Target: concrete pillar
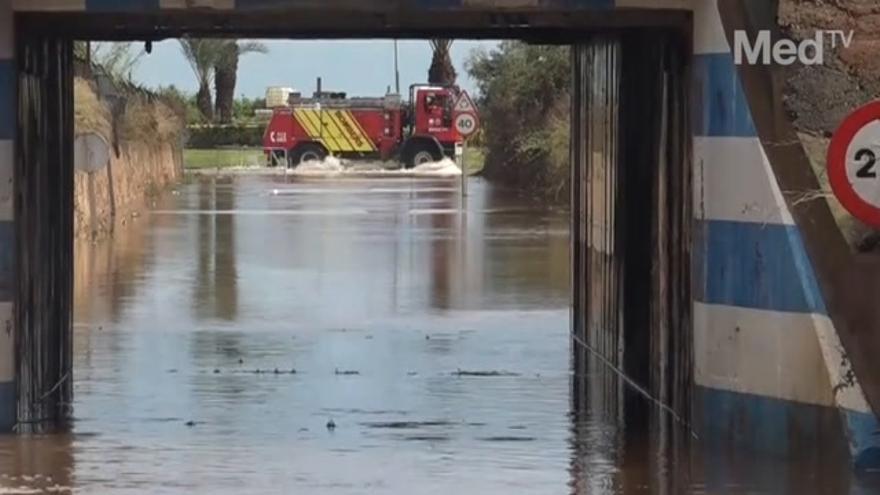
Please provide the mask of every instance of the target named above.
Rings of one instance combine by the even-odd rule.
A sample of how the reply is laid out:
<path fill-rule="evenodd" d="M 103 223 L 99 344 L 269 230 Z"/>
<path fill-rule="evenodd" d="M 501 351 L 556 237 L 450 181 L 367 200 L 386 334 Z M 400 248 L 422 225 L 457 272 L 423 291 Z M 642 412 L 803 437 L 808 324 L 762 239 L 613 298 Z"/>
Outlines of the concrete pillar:
<path fill-rule="evenodd" d="M 16 414 L 14 332 L 15 255 L 14 198 L 13 172 L 14 168 L 14 138 L 16 125 L 16 90 L 17 72 L 15 66 L 12 0 L 0 0 L 0 432 L 8 432 L 15 423 Z"/>

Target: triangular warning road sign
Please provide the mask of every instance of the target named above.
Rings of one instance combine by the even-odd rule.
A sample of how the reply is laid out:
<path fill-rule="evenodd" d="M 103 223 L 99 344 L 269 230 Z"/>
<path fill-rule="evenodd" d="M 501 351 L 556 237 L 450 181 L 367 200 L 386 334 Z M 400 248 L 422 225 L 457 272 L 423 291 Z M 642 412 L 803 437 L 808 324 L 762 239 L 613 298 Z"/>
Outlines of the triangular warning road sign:
<path fill-rule="evenodd" d="M 458 98 L 455 103 L 454 108 L 454 112 L 458 114 L 463 113 L 471 113 L 476 114 L 476 107 L 466 91 L 462 90 Z"/>

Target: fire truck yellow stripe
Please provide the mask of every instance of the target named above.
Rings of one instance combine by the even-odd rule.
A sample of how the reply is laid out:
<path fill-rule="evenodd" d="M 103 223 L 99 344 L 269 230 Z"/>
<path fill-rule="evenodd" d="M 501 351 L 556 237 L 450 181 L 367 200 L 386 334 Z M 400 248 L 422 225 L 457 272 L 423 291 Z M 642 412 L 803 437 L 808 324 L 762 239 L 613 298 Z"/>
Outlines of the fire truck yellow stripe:
<path fill-rule="evenodd" d="M 303 109 L 302 114 L 305 120 L 309 121 L 309 133 L 311 138 L 321 142 L 331 152 L 338 151 L 335 141 L 328 139 L 328 137 L 324 131 L 323 127 L 318 119 L 317 111 L 310 109 Z"/>
<path fill-rule="evenodd" d="M 350 111 L 333 109 L 323 110 L 301 108 L 294 110 L 294 117 L 304 129 L 311 139 L 322 143 L 331 153 L 342 152 L 371 152 L 376 150 L 375 145 Z"/>
<path fill-rule="evenodd" d="M 319 139 L 319 134 L 317 130 L 313 125 L 311 121 L 307 116 L 307 110 L 303 109 L 294 109 L 294 116 L 297 121 L 305 130 L 311 139 Z"/>
<path fill-rule="evenodd" d="M 321 128 L 325 138 L 328 138 L 334 142 L 334 151 L 352 151 L 353 147 L 344 136 L 337 125 L 332 120 L 329 111 L 325 110 L 320 111 L 316 111 L 316 117 L 322 120 Z"/>
<path fill-rule="evenodd" d="M 322 143 L 331 153 L 341 151 L 342 147 L 334 140 L 328 131 L 321 123 L 319 117 L 319 111 L 312 109 L 298 109 L 294 112 L 311 138 Z"/>
<path fill-rule="evenodd" d="M 325 133 L 329 133 L 332 138 L 337 142 L 340 148 L 340 151 L 354 151 L 355 147 L 354 146 L 344 133 L 341 126 L 334 119 L 332 110 L 326 110 L 321 112 L 321 117 L 323 120 Z"/>
<path fill-rule="evenodd" d="M 340 142 L 345 143 L 345 151 L 356 151 L 357 147 L 349 135 L 345 131 L 345 127 L 337 118 L 336 114 L 340 112 L 336 110 L 329 110 L 324 113 L 324 119 L 327 120 L 329 127 L 333 129 L 334 134 Z"/>
<path fill-rule="evenodd" d="M 357 151 L 368 152 L 375 151 L 375 146 L 371 139 L 357 120 L 350 111 L 340 111 L 340 118 L 344 118 L 349 124 L 352 131 L 358 134 L 360 141 Z"/>

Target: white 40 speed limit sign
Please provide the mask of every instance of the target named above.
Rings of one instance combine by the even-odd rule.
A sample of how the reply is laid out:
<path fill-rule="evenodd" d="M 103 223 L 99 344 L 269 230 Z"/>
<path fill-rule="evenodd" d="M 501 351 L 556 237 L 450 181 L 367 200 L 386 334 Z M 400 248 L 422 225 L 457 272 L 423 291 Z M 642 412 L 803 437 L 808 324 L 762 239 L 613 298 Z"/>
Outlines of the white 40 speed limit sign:
<path fill-rule="evenodd" d="M 462 113 L 457 115 L 454 122 L 454 126 L 457 132 L 463 136 L 461 137 L 467 138 L 474 134 L 477 130 L 479 125 L 476 115 L 472 113 Z"/>
<path fill-rule="evenodd" d="M 829 149 L 827 163 L 829 180 L 834 193 L 844 207 L 854 216 L 869 225 L 880 229 L 880 102 L 874 102 L 858 109 L 846 118 L 832 139 Z"/>

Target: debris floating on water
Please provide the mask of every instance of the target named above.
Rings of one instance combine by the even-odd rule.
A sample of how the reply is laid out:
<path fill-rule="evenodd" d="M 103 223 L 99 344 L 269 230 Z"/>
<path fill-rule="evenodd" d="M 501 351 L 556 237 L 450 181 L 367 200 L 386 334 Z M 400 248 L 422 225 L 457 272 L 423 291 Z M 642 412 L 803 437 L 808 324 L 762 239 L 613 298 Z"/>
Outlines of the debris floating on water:
<path fill-rule="evenodd" d="M 440 442 L 448 441 L 451 439 L 447 436 L 437 435 L 410 435 L 405 437 L 404 436 L 405 440 L 412 441 Z"/>
<path fill-rule="evenodd" d="M 491 370 L 485 371 L 473 370 L 475 371 L 468 370 L 464 370 L 458 369 L 457 371 L 451 374 L 458 376 L 483 377 L 499 377 L 520 376 L 520 374 L 512 372 L 504 371 Z"/>
<path fill-rule="evenodd" d="M 258 375 L 267 374 L 269 375 L 274 374 L 278 375 L 285 374 L 289 374 L 293 375 L 298 373 L 295 368 L 278 368 L 266 369 L 256 368 L 251 370 L 247 369 L 234 369 L 229 372 L 236 374 L 254 374 Z"/>
<path fill-rule="evenodd" d="M 445 420 L 430 420 L 426 421 L 399 421 L 377 422 L 365 422 L 360 424 L 369 428 L 384 429 L 413 429 L 425 427 L 436 427 L 451 426 L 455 424 L 453 422 Z"/>
<path fill-rule="evenodd" d="M 335 374 L 338 375 L 360 375 L 359 371 L 355 370 L 341 370 L 337 369 L 335 369 Z"/>
<path fill-rule="evenodd" d="M 518 436 L 491 436 L 489 437 L 485 437 L 479 438 L 479 440 L 489 442 L 531 442 L 536 440 L 536 437 Z"/>

